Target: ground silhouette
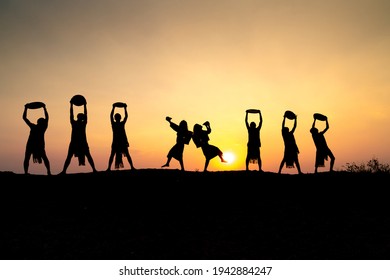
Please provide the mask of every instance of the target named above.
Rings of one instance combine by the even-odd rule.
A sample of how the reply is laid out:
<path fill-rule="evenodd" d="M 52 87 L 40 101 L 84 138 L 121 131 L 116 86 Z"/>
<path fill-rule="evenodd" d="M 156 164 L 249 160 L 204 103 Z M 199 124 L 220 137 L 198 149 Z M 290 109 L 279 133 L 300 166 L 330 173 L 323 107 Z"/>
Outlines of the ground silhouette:
<path fill-rule="evenodd" d="M 214 259 L 313 260 L 363 259 L 367 260 L 390 259 L 388 247 L 388 237 L 390 233 L 390 217 L 386 200 L 388 174 L 366 174 L 341 172 L 293 175 L 253 171 L 198 172 L 164 169 L 140 169 L 105 172 L 58 175 L 29 175 L 1 172 L 3 201 L 1 205 L 0 259 L 69 260 L 103 260 L 162 259 L 210 260 Z"/>

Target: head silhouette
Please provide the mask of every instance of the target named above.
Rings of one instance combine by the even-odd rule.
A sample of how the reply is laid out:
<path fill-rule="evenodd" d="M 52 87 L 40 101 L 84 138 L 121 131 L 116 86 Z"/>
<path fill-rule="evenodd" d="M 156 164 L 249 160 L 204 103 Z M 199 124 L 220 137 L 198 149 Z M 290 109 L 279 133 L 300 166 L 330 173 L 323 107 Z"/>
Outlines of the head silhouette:
<path fill-rule="evenodd" d="M 256 128 L 256 123 L 252 121 L 250 124 L 250 128 Z"/>
<path fill-rule="evenodd" d="M 287 127 L 283 127 L 282 130 L 283 133 L 288 133 L 289 132 L 289 128 Z"/>
<path fill-rule="evenodd" d="M 121 119 L 121 115 L 118 113 L 117 112 L 114 116 L 115 121 L 119 122 Z"/>
<path fill-rule="evenodd" d="M 182 120 L 179 125 L 179 127 L 183 130 L 187 130 L 188 128 L 187 122 L 184 120 Z"/>
<path fill-rule="evenodd" d="M 318 129 L 314 127 L 310 129 L 310 132 L 314 134 L 317 134 L 318 133 Z"/>
<path fill-rule="evenodd" d="M 202 130 L 202 126 L 199 124 L 195 124 L 193 128 L 194 132 L 194 133 L 198 133 Z"/>
<path fill-rule="evenodd" d="M 37 125 L 39 126 L 43 126 L 45 123 L 45 119 L 41 117 L 41 119 L 40 117 L 37 121 Z"/>
<path fill-rule="evenodd" d="M 77 121 L 80 121 L 81 122 L 85 120 L 85 115 L 82 113 L 78 113 L 77 116 Z"/>

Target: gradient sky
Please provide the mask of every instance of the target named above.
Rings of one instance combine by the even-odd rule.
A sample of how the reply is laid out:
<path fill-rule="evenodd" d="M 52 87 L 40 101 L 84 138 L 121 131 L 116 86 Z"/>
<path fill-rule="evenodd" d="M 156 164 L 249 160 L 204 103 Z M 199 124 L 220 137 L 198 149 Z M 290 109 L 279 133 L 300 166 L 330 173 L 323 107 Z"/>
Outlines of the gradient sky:
<path fill-rule="evenodd" d="M 298 116 L 298 125 L 295 135 L 300 151 L 299 157 L 303 173 L 314 173 L 315 147 L 309 131 L 313 120 L 313 113 L 319 112 L 328 116 L 330 128 L 325 135 L 329 145 L 336 157 L 335 170 L 341 170 L 345 164 L 366 162 L 374 157 L 385 163 L 390 162 L 389 138 L 390 132 L 390 2 L 386 0 L 337 0 L 323 1 L 301 0 L 215 0 L 211 1 L 147 0 L 140 1 L 124 0 L 63 1 L 55 0 L 1 0 L 0 5 L 0 98 L 2 106 L 0 113 L 0 171 L 23 173 L 23 160 L 29 129 L 22 119 L 24 104 L 39 100 L 46 104 L 50 116 L 49 127 L 46 133 L 46 149 L 54 175 L 62 170 L 70 139 L 69 100 L 74 94 L 82 94 L 87 98 L 89 119 L 87 134 L 90 149 L 98 170 L 106 170 L 112 138 L 109 116 L 112 104 L 119 101 L 127 103 L 129 116 L 126 128 L 130 146 L 130 153 L 136 168 L 159 168 L 166 160 L 166 154 L 175 142 L 176 135 L 164 118 L 169 115 L 176 124 L 185 119 L 192 131 L 193 124 L 211 121 L 210 143 L 236 155 L 236 162 L 222 165 L 217 157 L 210 162 L 209 171 L 245 170 L 247 133 L 244 121 L 246 108 L 260 109 L 264 120 L 261 132 L 263 171 L 277 172 L 284 150 L 281 129 L 284 110 L 293 110 Z M 184 162 L 187 170 L 203 170 L 204 160 L 202 152 L 191 142 L 184 150 Z M 67 173 L 91 172 L 90 165 L 78 166 L 77 159 L 73 158 Z M 47 174 L 43 164 L 34 164 L 30 161 L 30 173 Z M 43 111 L 29 110 L 29 117 L 34 123 Z M 170 169 L 181 168 L 176 160 L 172 160 Z M 284 167 L 283 173 L 297 173 L 297 169 L 289 170 Z M 329 170 L 329 161 L 326 165 L 320 172 Z M 257 169 L 257 165 L 251 165 L 249 169 Z M 130 167 L 125 160 L 125 170 Z"/>

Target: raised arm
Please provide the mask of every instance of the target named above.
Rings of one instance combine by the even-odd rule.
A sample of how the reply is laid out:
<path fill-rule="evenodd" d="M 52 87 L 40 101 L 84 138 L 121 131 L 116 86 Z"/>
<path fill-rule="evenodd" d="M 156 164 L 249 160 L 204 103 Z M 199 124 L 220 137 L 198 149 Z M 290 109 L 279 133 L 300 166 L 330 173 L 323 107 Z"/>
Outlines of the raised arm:
<path fill-rule="evenodd" d="M 72 123 L 74 120 L 74 114 L 73 105 L 74 104 L 70 103 L 70 122 Z"/>
<path fill-rule="evenodd" d="M 248 116 L 248 112 L 246 112 L 245 121 L 245 122 L 247 129 L 249 129 Z"/>
<path fill-rule="evenodd" d="M 327 120 L 326 118 L 326 125 L 325 129 L 320 133 L 325 133 L 329 128 L 328 118 Z"/>
<path fill-rule="evenodd" d="M 110 120 L 112 124 L 114 121 L 114 115 L 115 107 L 113 104 L 112 109 L 110 113 Z"/>
<path fill-rule="evenodd" d="M 259 128 L 263 127 L 262 126 L 263 120 L 261 112 L 259 110 L 259 120 L 260 118 L 259 123 Z"/>
<path fill-rule="evenodd" d="M 207 121 L 203 124 L 205 125 L 207 130 L 207 134 L 210 134 L 212 130 L 211 129 L 210 123 Z"/>
<path fill-rule="evenodd" d="M 23 120 L 28 124 L 26 125 L 29 125 L 30 127 L 31 123 L 28 119 L 27 116 L 27 112 L 28 108 L 27 107 L 27 103 L 24 108 L 23 117 L 22 115 Z"/>
<path fill-rule="evenodd" d="M 312 124 L 312 128 L 315 128 L 316 120 L 315 118 Z"/>
<path fill-rule="evenodd" d="M 285 126 L 285 124 L 286 116 L 283 117 L 282 126 L 282 130 Z"/>
<path fill-rule="evenodd" d="M 44 112 L 44 116 L 47 122 L 48 122 L 49 118 L 48 112 L 45 104 L 43 107 Z"/>
<path fill-rule="evenodd" d="M 127 121 L 128 117 L 127 105 L 125 105 L 124 108 L 124 117 L 123 122 L 125 123 Z"/>
<path fill-rule="evenodd" d="M 294 120 L 294 124 L 292 129 L 291 132 L 292 133 L 294 133 L 297 126 L 297 115 Z"/>
<path fill-rule="evenodd" d="M 87 112 L 87 107 L 86 103 L 82 106 L 84 106 L 84 109 L 85 121 L 87 124 L 88 119 Z"/>

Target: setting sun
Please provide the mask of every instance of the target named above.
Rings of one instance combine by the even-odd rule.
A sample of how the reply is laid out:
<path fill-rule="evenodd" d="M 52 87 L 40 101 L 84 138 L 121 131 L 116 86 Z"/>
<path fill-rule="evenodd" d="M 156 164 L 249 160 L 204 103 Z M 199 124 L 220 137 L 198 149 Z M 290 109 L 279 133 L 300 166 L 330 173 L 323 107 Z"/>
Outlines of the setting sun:
<path fill-rule="evenodd" d="M 228 164 L 230 164 L 234 162 L 236 157 L 235 156 L 232 152 L 224 152 L 223 156 L 225 160 L 226 160 Z"/>

